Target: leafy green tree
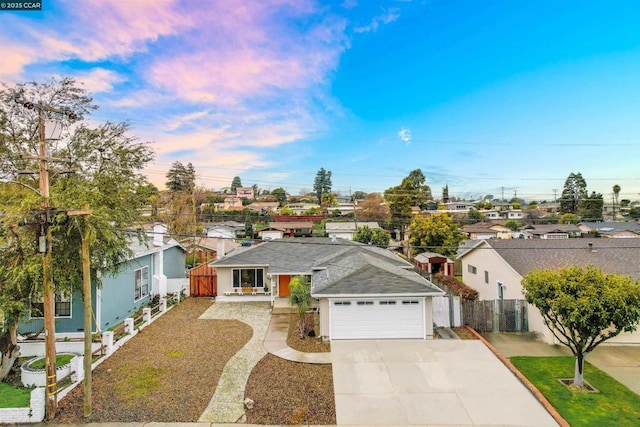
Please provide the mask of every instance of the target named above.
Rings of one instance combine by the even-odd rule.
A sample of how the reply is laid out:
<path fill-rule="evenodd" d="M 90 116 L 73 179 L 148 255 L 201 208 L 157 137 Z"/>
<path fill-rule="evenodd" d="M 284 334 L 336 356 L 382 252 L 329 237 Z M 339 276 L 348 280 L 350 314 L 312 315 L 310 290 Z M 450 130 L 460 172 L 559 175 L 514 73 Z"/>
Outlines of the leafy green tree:
<path fill-rule="evenodd" d="M 604 201 L 602 194 L 593 192 L 589 196 L 581 200 L 579 204 L 579 214 L 583 220 L 598 221 L 603 219 L 603 215 Z"/>
<path fill-rule="evenodd" d="M 565 213 L 560 217 L 559 222 L 562 224 L 576 224 L 580 222 L 580 217 L 577 215 L 569 213 Z"/>
<path fill-rule="evenodd" d="M 477 210 L 473 209 L 471 209 L 467 214 L 468 219 L 470 224 L 474 224 L 482 220 L 483 218 L 482 214 Z"/>
<path fill-rule="evenodd" d="M 300 340 L 305 338 L 310 327 L 307 315 L 308 310 L 311 308 L 312 299 L 310 291 L 310 286 L 306 276 L 296 276 L 291 279 L 289 286 L 290 290 L 290 296 L 289 301 L 292 306 L 296 307 L 298 315 L 298 327 Z"/>
<path fill-rule="evenodd" d="M 427 202 L 432 199 L 431 189 L 426 183 L 426 179 L 420 168 L 410 172 L 408 176 L 404 178 L 400 185 L 386 189 L 384 195 L 390 209 L 392 225 L 400 229 L 402 234 L 404 234 L 404 230 L 411 220 L 412 214 L 412 207 L 416 206 L 426 210 Z"/>
<path fill-rule="evenodd" d="M 365 225 L 357 228 L 353 236 L 353 240 L 357 242 L 379 246 L 388 246 L 390 240 L 390 236 L 388 232 L 380 228 L 374 228 L 372 229 Z"/>
<path fill-rule="evenodd" d="M 177 161 L 172 164 L 172 165 L 166 175 L 167 181 L 166 186 L 169 191 L 176 192 L 192 193 L 194 191 L 195 187 L 196 172 L 194 166 L 189 162 L 185 167 L 181 162 Z"/>
<path fill-rule="evenodd" d="M 327 171 L 323 168 L 320 168 L 316 175 L 313 186 L 313 189 L 317 197 L 318 203 L 322 205 L 325 195 L 331 194 L 332 184 L 331 178 L 332 174 L 332 171 Z"/>
<path fill-rule="evenodd" d="M 522 283 L 525 293 L 525 300 L 539 309 L 545 323 L 559 342 L 568 347 L 576 357 L 574 385 L 581 388 L 584 382 L 583 373 L 583 359 L 601 343 L 622 333 L 634 331 L 640 318 L 640 282 L 629 277 L 616 274 L 606 274 L 594 266 L 582 267 L 573 266 L 558 270 L 533 270 L 524 277 Z"/>
<path fill-rule="evenodd" d="M 367 196 L 368 195 L 366 192 L 360 191 L 355 191 L 351 197 L 352 201 L 357 200 L 364 200 Z"/>
<path fill-rule="evenodd" d="M 572 173 L 567 178 L 565 182 L 560 201 L 560 206 L 561 212 L 566 213 L 578 214 L 579 206 L 580 201 L 587 197 L 587 185 L 585 180 L 580 173 Z"/>
<path fill-rule="evenodd" d="M 287 194 L 286 192 L 283 188 L 279 187 L 275 189 L 270 193 L 277 199 L 277 200 L 280 206 L 282 206 L 286 203 L 287 199 Z"/>
<path fill-rule="evenodd" d="M 237 188 L 242 187 L 242 185 L 241 180 L 239 176 L 235 176 L 232 181 L 231 186 L 231 191 L 233 194 L 237 194 L 236 193 Z"/>
<path fill-rule="evenodd" d="M 279 208 L 279 214 L 282 215 L 288 215 L 290 216 L 295 214 L 295 212 L 290 208 L 286 206 Z"/>
<path fill-rule="evenodd" d="M 461 232 L 457 224 L 453 221 L 453 217 L 447 214 L 442 214 L 414 219 L 408 230 L 410 244 L 413 248 L 413 254 L 414 256 L 422 252 L 429 251 L 433 251 L 446 256 L 453 256 L 457 251 L 459 243 L 465 238 L 465 234 Z"/>
<path fill-rule="evenodd" d="M 513 220 L 509 220 L 505 222 L 505 226 L 509 228 L 513 231 L 515 231 L 519 228 L 520 224 L 517 221 Z"/>
<path fill-rule="evenodd" d="M 41 197 L 35 190 L 39 185 L 37 176 L 16 174 L 20 170 L 38 170 L 36 157 L 38 153 L 37 113 L 14 101 L 18 99 L 41 103 L 38 107 L 68 112 L 59 118 L 67 128 L 60 141 L 48 144 L 49 156 L 66 160 L 66 169 L 75 170 L 73 174 L 50 174 L 50 200 L 56 211 L 49 211 L 52 254 L 52 265 L 55 291 L 70 293 L 82 284 L 82 269 L 80 253 L 81 232 L 91 245 L 90 258 L 92 280 L 100 286 L 100 276 L 95 273 L 111 274 L 131 255 L 128 245 L 134 234 L 126 231 L 137 220 L 137 210 L 144 202 L 144 188 L 149 183 L 141 172 L 154 156 L 146 143 L 139 143 L 130 134 L 130 127 L 125 123 L 107 123 L 92 127 L 82 122 L 85 115 L 95 108 L 90 97 L 74 80 L 65 78 L 44 83 L 31 82 L 5 86 L 0 91 L 0 154 L 0 170 L 3 176 L 10 178 L 12 182 L 0 184 L 0 204 L 3 214 L 0 230 L 0 309 L 5 314 L 1 340 L 9 351 L 2 354 L 2 372 L 13 363 L 17 350 L 16 333 L 19 320 L 29 311 L 31 298 L 41 294 L 43 280 L 42 265 L 43 259 L 34 236 L 41 235 L 46 217 L 41 208 Z M 75 217 L 67 217 L 66 212 L 78 209 L 87 209 L 93 212 L 82 221 Z M 73 116 L 81 121 L 73 127 L 68 126 Z"/>

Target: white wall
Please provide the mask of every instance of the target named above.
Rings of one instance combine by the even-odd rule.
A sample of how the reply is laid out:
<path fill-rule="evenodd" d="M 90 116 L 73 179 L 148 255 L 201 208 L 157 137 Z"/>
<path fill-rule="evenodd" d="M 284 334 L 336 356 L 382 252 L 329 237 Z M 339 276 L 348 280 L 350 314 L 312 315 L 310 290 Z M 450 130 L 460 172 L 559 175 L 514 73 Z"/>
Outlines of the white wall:
<path fill-rule="evenodd" d="M 462 264 L 463 282 L 467 285 L 478 291 L 480 300 L 493 300 L 498 298 L 498 281 L 504 285 L 504 299 L 524 299 L 521 282 L 522 277 L 492 249 L 485 249 L 489 246 L 483 245 L 462 257 Z M 527 310 L 529 331 L 537 333 L 545 342 L 553 342 L 553 336 L 544 323 L 541 314 L 535 306 L 528 304 Z M 469 265 L 476 266 L 476 274 L 469 272 Z M 489 271 L 489 278 L 488 283 L 485 282 L 485 271 Z"/>

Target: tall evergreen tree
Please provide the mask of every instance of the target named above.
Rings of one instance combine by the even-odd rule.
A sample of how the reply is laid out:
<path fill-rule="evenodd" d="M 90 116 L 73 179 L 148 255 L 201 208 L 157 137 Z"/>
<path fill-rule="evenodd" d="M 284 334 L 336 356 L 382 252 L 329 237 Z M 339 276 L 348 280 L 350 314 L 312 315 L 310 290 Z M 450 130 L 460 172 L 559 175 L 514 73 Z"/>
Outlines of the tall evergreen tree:
<path fill-rule="evenodd" d="M 172 165 L 166 175 L 167 180 L 166 185 L 170 191 L 191 193 L 195 188 L 195 184 L 196 174 L 194 166 L 189 162 L 185 167 L 181 162 L 177 161 L 172 164 Z"/>
<path fill-rule="evenodd" d="M 565 182 L 560 201 L 560 208 L 563 213 L 567 213 L 578 214 L 580 201 L 587 198 L 587 185 L 585 180 L 580 173 L 572 173 L 567 178 Z"/>
<path fill-rule="evenodd" d="M 323 168 L 320 168 L 316 175 L 313 186 L 313 189 L 316 194 L 319 205 L 322 203 L 325 196 L 331 193 L 332 185 L 331 177 L 333 172 L 327 171 Z"/>
<path fill-rule="evenodd" d="M 237 194 L 236 193 L 237 188 L 242 187 L 242 185 L 241 180 L 239 176 L 235 176 L 232 181 L 231 186 L 231 191 L 233 194 Z"/>
<path fill-rule="evenodd" d="M 426 209 L 428 201 L 432 199 L 431 189 L 426 183 L 426 179 L 420 168 L 410 172 L 408 176 L 404 178 L 400 185 L 386 189 L 384 195 L 390 208 L 392 225 L 399 228 L 402 234 L 411 221 L 412 211 L 412 207 L 416 206 L 422 209 Z"/>
<path fill-rule="evenodd" d="M 593 192 L 589 196 L 581 200 L 579 204 L 579 214 L 583 220 L 592 221 L 599 221 L 603 219 L 603 215 L 604 201 L 602 194 Z"/>
<path fill-rule="evenodd" d="M 448 203 L 449 201 L 449 192 L 448 185 L 445 185 L 445 187 L 443 187 L 442 193 L 442 197 L 443 203 Z"/>

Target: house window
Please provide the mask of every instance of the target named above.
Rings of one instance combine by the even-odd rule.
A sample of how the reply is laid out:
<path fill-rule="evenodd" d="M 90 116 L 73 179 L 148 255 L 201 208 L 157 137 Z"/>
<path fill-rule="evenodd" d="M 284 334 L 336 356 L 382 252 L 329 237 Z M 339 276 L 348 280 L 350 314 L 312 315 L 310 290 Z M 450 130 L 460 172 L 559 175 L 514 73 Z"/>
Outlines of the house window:
<path fill-rule="evenodd" d="M 237 288 L 241 287 L 256 288 L 264 287 L 264 269 L 252 268 L 246 269 L 233 269 L 233 287 Z"/>
<path fill-rule="evenodd" d="M 149 295 L 149 283 L 148 266 L 146 266 L 134 271 L 134 300 L 138 300 L 143 298 Z"/>
<path fill-rule="evenodd" d="M 66 292 L 56 292 L 54 295 L 54 317 L 61 318 L 71 318 L 71 307 L 72 297 Z M 37 294 L 32 297 L 30 316 L 32 318 L 44 318 L 44 300 L 42 294 Z"/>
<path fill-rule="evenodd" d="M 490 283 L 489 282 L 489 272 L 485 270 L 484 273 L 484 279 L 486 284 Z"/>
<path fill-rule="evenodd" d="M 503 301 L 505 292 L 506 287 L 503 283 L 499 282 L 497 282 L 498 290 L 498 299 Z"/>
<path fill-rule="evenodd" d="M 477 268 L 474 266 L 470 264 L 468 266 L 468 272 L 473 274 L 477 274 Z"/>

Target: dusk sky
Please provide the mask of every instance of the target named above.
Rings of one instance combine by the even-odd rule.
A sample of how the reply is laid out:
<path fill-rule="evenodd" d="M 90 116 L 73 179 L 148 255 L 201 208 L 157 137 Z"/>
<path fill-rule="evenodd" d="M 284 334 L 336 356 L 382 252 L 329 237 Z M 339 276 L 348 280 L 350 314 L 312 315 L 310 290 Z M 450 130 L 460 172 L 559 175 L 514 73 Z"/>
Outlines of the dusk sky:
<path fill-rule="evenodd" d="M 281 186 L 294 196 L 304 189 L 310 190 L 319 167 L 333 171 L 333 189 L 344 194 L 358 190 L 374 193 L 398 184 L 412 169 L 421 168 L 437 199 L 446 183 L 450 196 L 475 198 L 487 194 L 523 197 L 528 200 L 552 200 L 570 172 L 582 172 L 590 191 L 600 192 L 611 202 L 612 186 L 621 185 L 621 198 L 640 199 L 640 1 L 555 1 L 357 0 L 331 1 L 295 0 L 81 0 L 42 0 L 43 11 L 0 12 L 0 80 L 7 83 L 29 80 L 43 81 L 55 76 L 73 76 L 82 81 L 100 107 L 89 119 L 94 122 L 129 121 L 140 140 L 151 141 L 157 158 L 147 172 L 151 181 L 162 187 L 172 161 L 191 162 L 196 167 L 198 184 L 213 189 L 229 186 L 234 175 L 241 176 L 243 185 L 271 189 Z"/>

